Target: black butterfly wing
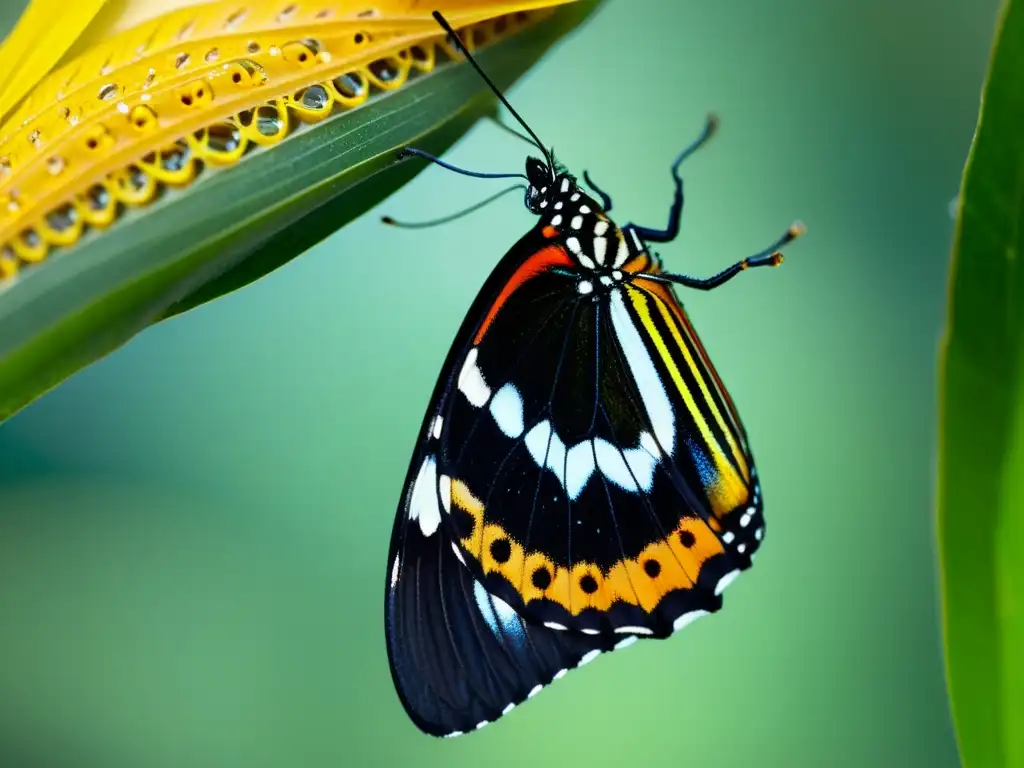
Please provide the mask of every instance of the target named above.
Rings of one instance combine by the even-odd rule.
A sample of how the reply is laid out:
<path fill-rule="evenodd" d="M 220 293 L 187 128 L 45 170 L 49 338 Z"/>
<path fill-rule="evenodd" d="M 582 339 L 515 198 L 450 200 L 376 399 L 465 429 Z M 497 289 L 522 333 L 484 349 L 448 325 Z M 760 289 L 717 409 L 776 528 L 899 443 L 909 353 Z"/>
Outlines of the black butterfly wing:
<path fill-rule="evenodd" d="M 497 718 L 567 670 L 643 636 L 663 637 L 721 606 L 720 591 L 749 561 L 763 534 L 760 496 L 743 429 L 726 393 L 671 291 L 638 275 L 655 268 L 644 255 L 623 268 L 637 275 L 630 285 L 594 299 L 578 290 L 579 273 L 563 248 L 534 229 L 511 250 L 484 285 L 453 344 L 424 421 L 393 532 L 386 595 L 387 646 L 394 682 L 408 714 L 423 731 L 441 736 L 462 732 Z"/>
<path fill-rule="evenodd" d="M 438 458 L 442 443 L 444 404 L 457 383 L 457 375 L 482 318 L 532 252 L 534 238 L 530 234 L 503 259 L 481 291 L 451 349 L 431 401 L 407 478 L 391 538 L 385 601 L 385 630 L 389 661 L 396 690 L 410 718 L 425 733 L 441 736 L 456 735 L 479 727 L 503 715 L 568 670 L 587 663 L 601 653 L 634 642 L 636 636 L 595 636 L 557 631 L 523 620 L 506 602 L 490 594 L 466 566 L 462 550 L 449 539 L 439 482 Z"/>
<path fill-rule="evenodd" d="M 744 430 L 688 319 L 669 288 L 641 276 L 658 268 L 643 254 L 624 267 L 630 278 L 607 291 L 580 291 L 581 274 L 558 243 L 524 242 L 523 254 L 491 301 L 478 307 L 477 324 L 463 336 L 460 357 L 451 361 L 452 378 L 436 405 L 438 435 L 437 474 L 443 521 L 475 579 L 527 619 L 554 628 L 597 634 L 664 636 L 721 605 L 721 591 L 750 561 L 763 535 L 760 494 Z"/>

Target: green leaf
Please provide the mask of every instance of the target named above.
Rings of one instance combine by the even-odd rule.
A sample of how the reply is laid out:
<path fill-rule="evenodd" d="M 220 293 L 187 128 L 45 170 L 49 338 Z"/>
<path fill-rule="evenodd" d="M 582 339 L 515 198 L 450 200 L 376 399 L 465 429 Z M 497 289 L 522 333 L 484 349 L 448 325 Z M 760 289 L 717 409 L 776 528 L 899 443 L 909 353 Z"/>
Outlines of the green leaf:
<path fill-rule="evenodd" d="M 938 527 L 942 574 L 944 627 L 950 699 L 963 761 L 968 768 L 999 768 L 1024 765 L 1024 364 L 1024 98 L 1024 2 L 1008 2 L 1004 7 L 985 86 L 980 120 L 964 174 L 953 260 L 948 325 L 942 368 Z"/>
<path fill-rule="evenodd" d="M 26 272 L 0 296 L 0 421 L 8 417 L 76 371 L 120 346 L 148 325 L 230 292 L 274 270 L 387 197 L 423 169 L 424 163 L 394 163 L 396 150 L 411 143 L 440 154 L 494 105 L 493 97 L 468 63 L 446 65 L 354 111 L 311 126 L 269 149 L 251 154 L 235 166 L 214 173 L 185 190 L 172 192 L 150 206 L 129 211 L 110 230 L 89 232 L 79 243 Z M 565 34 L 592 12 L 600 0 L 581 0 L 557 9 L 550 19 L 482 50 L 477 58 L 500 88 L 507 88 Z"/>

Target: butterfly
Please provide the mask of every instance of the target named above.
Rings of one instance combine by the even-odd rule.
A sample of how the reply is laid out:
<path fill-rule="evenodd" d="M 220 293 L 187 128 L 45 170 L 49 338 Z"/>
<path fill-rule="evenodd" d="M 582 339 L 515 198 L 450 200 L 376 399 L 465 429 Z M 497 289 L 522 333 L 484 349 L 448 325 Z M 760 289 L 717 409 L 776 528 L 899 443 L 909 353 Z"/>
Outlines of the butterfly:
<path fill-rule="evenodd" d="M 684 204 L 679 165 L 713 134 L 717 121 L 710 118 L 701 136 L 678 156 L 670 169 L 676 190 L 665 229 L 613 223 L 611 198 L 583 174 L 590 195 L 543 144 L 487 77 L 440 14 L 434 16 L 544 155 L 526 159 L 525 174 L 484 174 L 458 168 L 411 147 L 402 151 L 460 173 L 488 178 L 523 177 L 526 206 L 539 220 L 499 261 L 472 304 L 448 353 L 422 424 L 399 503 L 389 549 L 385 595 L 385 633 L 392 678 L 405 710 L 418 729 L 435 736 L 456 736 L 491 723 L 571 670 L 640 639 L 664 638 L 721 607 L 724 587 L 749 566 L 764 537 L 763 499 L 748 439 L 737 411 L 672 286 L 710 290 L 749 268 L 781 264 L 779 248 L 803 232 L 797 223 L 770 247 L 706 279 L 665 272 L 649 244 L 671 242 L 677 233 Z"/>

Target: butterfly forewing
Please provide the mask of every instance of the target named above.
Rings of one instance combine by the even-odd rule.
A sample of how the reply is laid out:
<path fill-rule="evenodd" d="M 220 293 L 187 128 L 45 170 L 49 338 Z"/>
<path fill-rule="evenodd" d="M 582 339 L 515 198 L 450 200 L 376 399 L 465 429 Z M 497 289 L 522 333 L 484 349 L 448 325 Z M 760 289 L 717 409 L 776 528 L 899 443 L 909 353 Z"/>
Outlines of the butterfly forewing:
<path fill-rule="evenodd" d="M 534 231 L 512 250 L 500 290 L 480 310 L 476 325 L 465 328 L 461 355 L 454 361 L 448 387 L 434 409 L 438 420 L 437 479 L 445 525 L 473 573 L 488 589 L 535 622 L 586 632 L 635 632 L 663 637 L 691 615 L 718 609 L 723 579 L 748 566 L 760 525 L 759 502 L 743 431 L 683 311 L 668 288 L 641 278 L 601 294 L 580 294 L 569 252 Z M 637 275 L 657 269 L 641 254 L 625 268 Z M 750 530 L 740 549 L 728 546 L 739 540 L 731 528 Z"/>

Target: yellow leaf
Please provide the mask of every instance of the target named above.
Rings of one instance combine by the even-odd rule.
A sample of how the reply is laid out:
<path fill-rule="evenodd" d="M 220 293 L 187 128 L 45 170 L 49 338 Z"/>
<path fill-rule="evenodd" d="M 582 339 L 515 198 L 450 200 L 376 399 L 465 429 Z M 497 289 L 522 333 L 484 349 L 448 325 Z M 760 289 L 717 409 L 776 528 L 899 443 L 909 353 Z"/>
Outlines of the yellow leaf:
<path fill-rule="evenodd" d="M 0 126 L 0 283 L 28 265 L 39 264 L 53 249 L 71 246 L 89 229 L 103 229 L 113 223 L 119 210 L 149 204 L 163 188 L 190 186 L 202 167 L 235 165 L 251 147 L 273 147 L 290 133 L 291 116 L 310 123 L 326 118 L 336 106 L 347 111 L 363 105 L 372 91 L 391 92 L 401 88 L 408 78 L 433 69 L 433 60 L 415 60 L 444 36 L 427 8 L 440 8 L 456 29 L 473 29 L 472 36 L 502 35 L 536 10 L 563 4 L 567 0 L 436 0 L 426 7 L 421 0 L 379 0 L 371 10 L 349 0 L 298 3 L 287 0 L 221 0 L 196 4 L 158 16 L 103 40 L 38 82 Z"/>
<path fill-rule="evenodd" d="M 53 67 L 73 45 L 104 4 L 104 0 L 32 0 L 9 36 L 0 47 L 0 118 L 6 115 Z"/>
<path fill-rule="evenodd" d="M 397 150 L 411 144 L 438 155 L 494 104 L 493 95 L 429 14 L 436 2 L 500 88 L 507 88 L 558 39 L 588 16 L 598 2 L 584 0 L 556 10 L 565 0 L 520 0 L 513 5 L 481 0 L 431 0 L 431 5 L 381 0 L 396 16 L 363 18 L 351 0 L 334 0 L 348 15 L 320 17 L 330 0 L 249 4 L 240 16 L 241 0 L 229 0 L 161 16 L 96 46 L 39 84 L 0 128 L 0 421 L 78 369 L 120 345 L 147 325 L 250 283 L 293 258 L 394 191 L 426 166 L 422 163 L 394 163 Z"/>

